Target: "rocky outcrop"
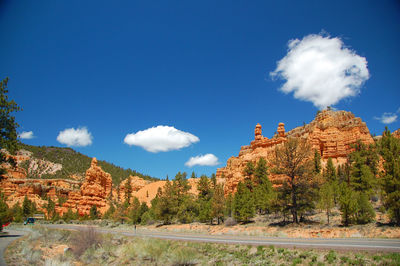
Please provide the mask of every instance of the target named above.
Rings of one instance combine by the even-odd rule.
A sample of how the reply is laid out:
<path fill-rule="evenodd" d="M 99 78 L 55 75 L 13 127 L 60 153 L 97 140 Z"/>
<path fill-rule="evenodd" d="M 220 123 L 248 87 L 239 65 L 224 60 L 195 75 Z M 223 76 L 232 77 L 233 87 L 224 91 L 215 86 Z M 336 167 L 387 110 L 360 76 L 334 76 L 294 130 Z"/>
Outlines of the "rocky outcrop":
<path fill-rule="evenodd" d="M 136 193 L 134 193 L 138 191 L 151 182 L 146 180 L 145 180 L 137 176 L 129 176 L 128 178 L 124 180 L 120 183 L 119 188 L 117 192 L 117 200 L 120 202 L 124 202 L 128 197 L 127 193 L 130 189 L 130 197 L 128 198 L 132 198 Z"/>
<path fill-rule="evenodd" d="M 12 178 L 8 176 L 1 180 L 0 185 L 0 189 L 7 197 L 7 203 L 10 207 L 17 203 L 21 205 L 25 196 L 26 196 L 35 203 L 40 211 L 45 211 L 45 207 L 48 201 L 43 198 L 51 198 L 56 204 L 56 211 L 61 215 L 66 212 L 70 207 L 73 211 L 77 211 L 81 215 L 89 214 L 91 206 L 96 205 L 99 211 L 103 213 L 109 208 L 108 201 L 111 196 L 112 186 L 112 182 L 111 175 L 103 171 L 97 164 L 97 159 L 93 157 L 90 168 L 86 172 L 84 181 L 64 179 L 38 179 Z M 58 198 L 64 198 L 68 200 L 60 206 L 58 203 Z"/>
<path fill-rule="evenodd" d="M 24 179 L 28 177 L 40 178 L 44 175 L 54 175 L 63 168 L 61 164 L 60 164 L 32 157 L 32 152 L 27 151 L 22 149 L 22 150 L 17 151 L 16 155 L 10 155 L 7 151 L 3 150 L 1 151 L 9 158 L 11 158 L 15 161 L 16 165 L 15 167 L 8 163 L 1 165 L 8 171 L 5 175 L 6 178 L 19 178 Z"/>
<path fill-rule="evenodd" d="M 355 117 L 352 113 L 344 111 L 339 111 L 325 110 L 318 113 L 314 120 L 308 124 L 294 129 L 286 133 L 283 122 L 278 124 L 277 133 L 270 139 L 262 135 L 262 128 L 260 124 L 257 124 L 255 130 L 255 138 L 248 146 L 244 146 L 240 148 L 239 156 L 229 158 L 225 167 L 218 169 L 216 175 L 219 183 L 224 183 L 225 187 L 225 194 L 234 193 L 239 182 L 243 180 L 243 172 L 248 162 L 251 161 L 255 163 L 261 157 L 265 158 L 269 164 L 272 160 L 275 148 L 287 141 L 288 137 L 296 137 L 306 139 L 312 148 L 320 153 L 322 160 L 326 162 L 328 158 L 332 158 L 335 164 L 340 164 L 345 162 L 348 154 L 353 150 L 352 145 L 359 140 L 366 144 L 372 144 L 374 141 L 365 123 L 359 118 Z M 283 178 L 282 176 L 271 174 L 270 179 L 279 179 Z"/>
<path fill-rule="evenodd" d="M 100 166 L 97 165 L 97 159 L 93 157 L 90 168 L 86 172 L 85 176 L 85 180 L 80 188 L 80 191 L 72 191 L 67 195 L 68 199 L 58 210 L 59 213 L 64 213 L 70 208 L 77 211 L 81 215 L 89 214 L 90 210 L 93 205 L 96 205 L 97 209 L 102 213 L 106 212 L 109 206 L 108 201 L 110 199 L 112 190 L 112 182 L 111 175 L 103 171 Z"/>
<path fill-rule="evenodd" d="M 400 129 L 396 129 L 398 130 L 393 131 L 392 135 L 396 138 L 400 139 Z"/>

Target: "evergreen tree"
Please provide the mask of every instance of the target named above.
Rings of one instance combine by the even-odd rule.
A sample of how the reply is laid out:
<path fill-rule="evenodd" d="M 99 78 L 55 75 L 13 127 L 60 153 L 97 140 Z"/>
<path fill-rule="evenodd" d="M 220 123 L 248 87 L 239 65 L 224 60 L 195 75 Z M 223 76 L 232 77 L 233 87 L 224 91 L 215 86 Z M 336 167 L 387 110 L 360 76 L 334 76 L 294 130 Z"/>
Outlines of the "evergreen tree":
<path fill-rule="evenodd" d="M 289 196 L 290 198 L 289 205 L 281 207 L 281 211 L 285 212 L 287 207 L 289 207 L 294 223 L 299 223 L 299 214 L 301 219 L 306 211 L 314 207 L 315 189 L 316 184 L 312 174 L 312 160 L 311 149 L 305 140 L 301 140 L 296 138 L 290 138 L 281 147 L 277 147 L 275 151 L 274 165 L 276 165 L 275 172 L 286 175 L 287 177 L 280 185 L 278 190 L 281 204 L 285 204 Z"/>
<path fill-rule="evenodd" d="M 210 221 L 212 224 L 211 205 L 211 198 L 213 194 L 213 193 L 210 180 L 204 175 L 202 175 L 198 183 L 197 187 L 199 192 L 197 201 L 199 210 L 199 214 L 198 219 L 202 222 Z"/>
<path fill-rule="evenodd" d="M 326 168 L 324 171 L 323 175 L 325 179 L 325 181 L 331 183 L 331 184 L 337 181 L 337 174 L 336 169 L 333 163 L 332 158 L 329 158 L 327 162 Z"/>
<path fill-rule="evenodd" d="M 47 216 L 48 221 L 49 220 L 51 220 L 55 213 L 55 204 L 51 199 L 50 197 L 46 206 Z"/>
<path fill-rule="evenodd" d="M 106 219 L 110 219 L 113 215 L 116 209 L 115 208 L 114 204 L 110 203 L 110 207 L 108 209 L 104 214 L 103 218 Z"/>
<path fill-rule="evenodd" d="M 211 179 L 210 177 L 211 181 L 211 184 L 213 189 L 215 189 L 217 185 L 217 181 L 216 176 L 213 172 L 211 175 Z"/>
<path fill-rule="evenodd" d="M 326 168 L 324 169 L 323 174 L 324 182 L 328 183 L 329 189 L 331 189 L 333 193 L 333 196 L 334 202 L 335 204 L 338 200 L 339 194 L 339 183 L 337 175 L 337 171 L 333 163 L 332 158 L 329 158 L 327 162 Z"/>
<path fill-rule="evenodd" d="M 191 175 L 191 178 L 196 179 L 194 178 L 198 178 L 197 177 L 194 171 L 193 171 Z"/>
<path fill-rule="evenodd" d="M 133 197 L 133 201 L 130 208 L 129 213 L 130 222 L 133 224 L 138 224 L 140 223 L 140 219 L 142 214 L 140 211 L 141 209 L 141 205 L 137 197 Z"/>
<path fill-rule="evenodd" d="M 330 223 L 330 219 L 331 209 L 335 206 L 334 197 L 334 189 L 331 183 L 327 182 L 322 185 L 322 186 L 319 192 L 319 199 L 318 206 L 320 209 L 325 211 L 327 216 L 327 221 L 328 225 Z"/>
<path fill-rule="evenodd" d="M 383 202 L 384 206 L 388 212 L 391 219 L 398 226 L 400 226 L 400 140 L 393 137 L 388 129 L 386 128 L 383 134 L 381 139 L 378 144 L 380 154 L 384 160 L 383 168 L 385 169 L 381 175 L 381 185 L 383 192 Z"/>
<path fill-rule="evenodd" d="M 131 200 L 132 190 L 131 181 L 131 177 L 130 175 L 125 185 L 125 202 L 126 200 L 129 204 Z"/>
<path fill-rule="evenodd" d="M 224 212 L 225 216 L 230 217 L 232 217 L 233 213 L 233 203 L 234 199 L 232 194 L 230 192 L 226 198 L 225 203 L 225 207 Z"/>
<path fill-rule="evenodd" d="M 5 80 L 0 81 L 0 141 L 0 180 L 6 171 L 1 165 L 4 163 L 9 163 L 15 166 L 16 164 L 14 160 L 10 157 L 9 158 L 4 154 L 3 149 L 7 150 L 9 153 L 14 154 L 17 149 L 18 142 L 16 129 L 18 125 L 15 121 L 15 117 L 11 114 L 22 109 L 16 104 L 14 100 L 8 100 L 8 91 L 7 86 L 8 82 L 8 78 L 3 79 Z"/>
<path fill-rule="evenodd" d="M 255 169 L 254 174 L 256 186 L 253 190 L 254 194 L 255 202 L 255 207 L 259 213 L 264 213 L 268 211 L 271 207 L 272 201 L 275 197 L 275 193 L 272 187 L 272 184 L 268 177 L 268 170 L 266 162 L 264 158 L 260 158 Z"/>
<path fill-rule="evenodd" d="M 355 195 L 357 195 L 357 209 L 355 213 L 355 220 L 357 224 L 365 224 L 371 222 L 375 217 L 375 212 L 372 205 L 370 204 L 368 196 L 364 193 L 359 192 Z"/>
<path fill-rule="evenodd" d="M 251 193 L 251 192 L 248 187 L 245 183 L 239 182 L 237 191 L 235 195 L 234 196 L 234 217 L 237 221 L 248 222 L 255 214 L 255 209 L 254 198 Z"/>
<path fill-rule="evenodd" d="M 315 174 L 319 174 L 320 173 L 322 169 L 321 162 L 321 158 L 320 153 L 316 150 L 315 149 L 314 156 L 314 172 Z"/>
<path fill-rule="evenodd" d="M 20 204 L 16 203 L 11 209 L 11 211 L 13 219 L 14 222 L 19 223 L 23 222 L 23 217 L 22 206 L 21 208 Z"/>
<path fill-rule="evenodd" d="M 203 201 L 208 201 L 210 200 L 212 196 L 212 192 L 211 183 L 207 177 L 208 176 L 202 175 L 197 185 L 198 193 L 199 191 L 198 198 Z"/>
<path fill-rule="evenodd" d="M 339 205 L 342 217 L 342 222 L 346 227 L 354 221 L 354 216 L 357 210 L 357 198 L 356 193 L 352 190 L 348 184 L 344 183 L 343 182 L 340 186 L 340 190 Z"/>
<path fill-rule="evenodd" d="M 24 218 L 26 218 L 33 215 L 35 213 L 36 209 L 36 207 L 34 203 L 25 196 L 24 199 L 22 206 L 22 213 Z"/>
<path fill-rule="evenodd" d="M 6 199 L 3 193 L 0 193 L 0 233 L 2 230 L 4 225 L 12 221 L 12 213 L 7 204 L 6 203 Z"/>
<path fill-rule="evenodd" d="M 217 223 L 220 224 L 220 220 L 223 221 L 224 215 L 225 200 L 224 195 L 224 190 L 223 185 L 219 184 L 220 185 L 216 185 L 211 202 L 211 214 L 212 218 L 217 218 Z"/>
<path fill-rule="evenodd" d="M 243 173 L 244 175 L 244 180 L 246 184 L 250 190 L 251 192 L 253 189 L 253 183 L 252 183 L 255 171 L 255 167 L 253 163 L 254 162 L 249 161 L 248 163 L 247 161 L 246 168 L 245 168 Z"/>
<path fill-rule="evenodd" d="M 97 206 L 96 205 L 92 205 L 90 209 L 90 213 L 89 216 L 91 220 L 94 220 L 99 218 L 99 213 L 97 209 Z"/>
<path fill-rule="evenodd" d="M 74 220 L 78 218 L 78 216 L 76 212 L 75 213 L 71 210 L 73 209 L 68 208 L 68 210 L 65 214 L 64 212 L 62 219 L 66 222 L 68 223 L 69 222 L 72 220 Z"/>

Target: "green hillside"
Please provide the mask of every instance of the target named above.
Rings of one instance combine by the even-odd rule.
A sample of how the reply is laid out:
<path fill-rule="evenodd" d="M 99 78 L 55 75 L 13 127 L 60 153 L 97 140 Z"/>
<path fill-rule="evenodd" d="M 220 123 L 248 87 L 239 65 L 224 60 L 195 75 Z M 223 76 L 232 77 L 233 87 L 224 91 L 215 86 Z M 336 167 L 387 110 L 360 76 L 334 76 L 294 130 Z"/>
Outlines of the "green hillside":
<path fill-rule="evenodd" d="M 89 168 L 92 158 L 78 152 L 77 152 L 70 148 L 39 146 L 34 146 L 21 143 L 19 145 L 19 149 L 23 149 L 32 152 L 34 158 L 46 160 L 55 163 L 63 164 L 62 170 L 58 171 L 55 175 L 43 175 L 42 178 L 59 178 L 68 179 L 71 174 L 79 174 L 84 176 L 85 171 Z M 114 184 L 117 185 L 124 179 L 131 175 L 135 175 L 147 180 L 157 180 L 159 179 L 139 173 L 131 169 L 125 169 L 108 162 L 99 160 L 98 165 L 106 172 L 110 173 Z M 22 167 L 27 168 L 29 164 L 29 160 L 21 165 Z M 33 175 L 32 178 L 36 178 Z"/>

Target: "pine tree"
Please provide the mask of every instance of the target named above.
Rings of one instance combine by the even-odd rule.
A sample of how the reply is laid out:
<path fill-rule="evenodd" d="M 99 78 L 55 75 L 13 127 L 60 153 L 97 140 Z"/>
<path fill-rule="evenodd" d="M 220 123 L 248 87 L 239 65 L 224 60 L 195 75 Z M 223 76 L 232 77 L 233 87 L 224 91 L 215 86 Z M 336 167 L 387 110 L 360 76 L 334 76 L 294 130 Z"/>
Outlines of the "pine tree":
<path fill-rule="evenodd" d="M 110 219 L 113 215 L 116 209 L 115 208 L 114 204 L 110 203 L 110 207 L 108 209 L 104 214 L 103 219 Z"/>
<path fill-rule="evenodd" d="M 217 223 L 220 224 L 220 220 L 223 221 L 224 215 L 225 202 L 223 185 L 219 184 L 215 186 L 215 188 L 212 199 L 211 200 L 211 215 L 213 218 L 217 218 Z"/>
<path fill-rule="evenodd" d="M 247 222 L 252 218 L 254 217 L 255 213 L 255 209 L 254 198 L 251 193 L 251 192 L 248 187 L 245 183 L 239 182 L 238 186 L 238 190 L 234 196 L 234 218 L 238 221 Z"/>
<path fill-rule="evenodd" d="M 133 197 L 133 199 L 132 203 L 130 207 L 129 214 L 130 222 L 133 224 L 139 224 L 140 222 L 140 218 L 142 213 L 140 212 L 141 206 L 140 202 L 137 197 Z"/>
<path fill-rule="evenodd" d="M 329 182 L 325 182 L 322 186 L 319 192 L 319 199 L 318 206 L 320 209 L 325 211 L 327 216 L 327 221 L 328 225 L 330 223 L 330 219 L 331 209 L 335 206 L 334 197 L 334 190 L 333 186 Z"/>
<path fill-rule="evenodd" d="M 36 210 L 36 207 L 34 203 L 25 196 L 24 199 L 22 206 L 22 209 L 23 217 L 26 218 L 32 215 L 33 215 Z"/>
<path fill-rule="evenodd" d="M 0 193 L 0 233 L 2 230 L 4 225 L 12 221 L 12 213 L 7 204 L 6 203 L 6 199 L 3 193 Z"/>
<path fill-rule="evenodd" d="M 230 217 L 232 217 L 233 213 L 233 203 L 234 199 L 232 194 L 230 192 L 226 198 L 225 202 L 225 206 L 224 211 L 225 216 Z"/>
<path fill-rule="evenodd" d="M 254 180 L 256 184 L 255 188 L 253 189 L 255 201 L 255 207 L 259 213 L 264 213 L 268 211 L 271 207 L 272 201 L 275 197 L 275 193 L 272 187 L 272 184 L 268 177 L 268 168 L 266 162 L 264 158 L 260 158 L 255 169 L 254 174 Z"/>
<path fill-rule="evenodd" d="M 301 219 L 306 211 L 313 208 L 313 206 L 315 195 L 315 186 L 316 184 L 312 174 L 312 161 L 311 148 L 306 142 L 306 141 L 295 138 L 290 138 L 281 147 L 277 147 L 275 151 L 275 155 L 273 163 L 275 166 L 275 172 L 286 175 L 287 177 L 280 185 L 278 190 L 281 204 L 285 204 L 289 196 L 290 198 L 289 205 L 282 206 L 281 211 L 285 212 L 287 207 L 289 207 L 294 223 L 299 223 L 299 214 Z"/>
<path fill-rule="evenodd" d="M 15 122 L 15 118 L 11 113 L 22 110 L 15 102 L 14 100 L 8 100 L 8 91 L 7 86 L 8 82 L 8 78 L 3 79 L 5 80 L 0 81 L 0 133 L 1 131 L 0 137 L 0 180 L 6 171 L 1 165 L 4 163 L 9 163 L 14 166 L 16 165 L 15 161 L 11 157 L 7 158 L 4 153 L 3 149 L 7 150 L 9 153 L 14 154 L 17 149 L 18 142 L 16 129 L 19 125 Z"/>
<path fill-rule="evenodd" d="M 314 173 L 318 174 L 320 173 L 322 169 L 321 162 L 321 158 L 320 153 L 316 150 L 315 149 L 314 156 Z"/>
<path fill-rule="evenodd" d="M 92 205 L 92 207 L 90 209 L 90 213 L 89 215 L 91 220 L 94 220 L 99 218 L 99 214 L 97 208 L 97 206 L 96 205 Z"/>
<path fill-rule="evenodd" d="M 325 168 L 323 172 L 323 176 L 324 182 L 328 183 L 330 188 L 331 190 L 332 188 L 334 203 L 337 203 L 339 195 L 339 183 L 337 175 L 337 171 L 333 163 L 332 158 L 329 158 L 327 162 L 326 168 Z"/>
<path fill-rule="evenodd" d="M 383 134 L 381 139 L 378 144 L 379 150 L 380 155 L 383 157 L 384 161 L 383 167 L 384 171 L 381 175 L 381 185 L 383 192 L 383 202 L 384 206 L 388 212 L 391 219 L 398 226 L 400 226 L 400 140 L 393 137 L 388 129 L 386 128 Z"/>
<path fill-rule="evenodd" d="M 131 201 L 132 190 L 131 181 L 131 177 L 130 175 L 126 183 L 125 184 L 125 199 L 129 204 Z"/>
<path fill-rule="evenodd" d="M 199 208 L 199 215 L 198 217 L 201 222 L 211 221 L 209 222 L 212 223 L 211 204 L 211 200 L 213 193 L 210 180 L 204 175 L 202 175 L 197 185 L 198 190 L 199 192 L 197 201 Z"/>
<path fill-rule="evenodd" d="M 47 215 L 47 219 L 50 220 L 51 220 L 55 213 L 55 203 L 50 199 L 52 198 L 49 198 L 48 203 L 46 206 Z"/>
<path fill-rule="evenodd" d="M 342 183 L 340 186 L 340 191 L 341 193 L 339 199 L 339 207 L 341 212 L 342 218 L 342 222 L 346 227 L 354 221 L 354 216 L 357 210 L 357 196 L 351 188 L 346 183 Z"/>

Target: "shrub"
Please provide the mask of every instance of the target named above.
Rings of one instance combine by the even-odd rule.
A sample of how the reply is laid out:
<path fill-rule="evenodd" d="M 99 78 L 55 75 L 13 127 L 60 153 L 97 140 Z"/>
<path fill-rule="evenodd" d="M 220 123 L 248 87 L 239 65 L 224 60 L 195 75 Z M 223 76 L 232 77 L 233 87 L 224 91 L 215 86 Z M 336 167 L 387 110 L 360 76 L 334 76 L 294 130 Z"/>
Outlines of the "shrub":
<path fill-rule="evenodd" d="M 102 240 L 102 238 L 100 234 L 92 227 L 88 227 L 88 228 L 81 230 L 72 235 L 71 241 L 72 251 L 76 257 L 80 257 L 85 251 L 91 247 L 97 247 L 101 244 Z"/>
<path fill-rule="evenodd" d="M 331 264 L 336 261 L 337 257 L 337 255 L 335 251 L 331 250 L 330 250 L 328 254 L 325 255 L 325 261 L 329 261 L 327 262 Z"/>
<path fill-rule="evenodd" d="M 233 226 L 237 224 L 237 221 L 232 217 L 230 217 L 226 219 L 225 224 L 227 226 Z"/>

